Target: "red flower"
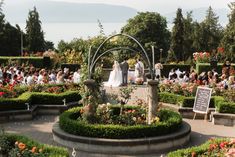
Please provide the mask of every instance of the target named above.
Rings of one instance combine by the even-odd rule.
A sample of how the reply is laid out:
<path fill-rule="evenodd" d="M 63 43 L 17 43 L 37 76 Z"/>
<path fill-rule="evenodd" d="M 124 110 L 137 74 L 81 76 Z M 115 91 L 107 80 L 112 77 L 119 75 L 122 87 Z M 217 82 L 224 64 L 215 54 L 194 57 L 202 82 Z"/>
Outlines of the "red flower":
<path fill-rule="evenodd" d="M 219 53 L 224 53 L 224 48 L 222 47 L 218 47 L 217 49 Z"/>
<path fill-rule="evenodd" d="M 5 93 L 6 92 L 0 92 L 0 97 L 2 97 Z"/>
<path fill-rule="evenodd" d="M 221 141 L 220 146 L 221 149 L 225 148 L 228 143 L 229 142 L 222 142 Z"/>
<path fill-rule="evenodd" d="M 196 153 L 194 151 L 191 153 L 191 157 L 196 157 Z"/>

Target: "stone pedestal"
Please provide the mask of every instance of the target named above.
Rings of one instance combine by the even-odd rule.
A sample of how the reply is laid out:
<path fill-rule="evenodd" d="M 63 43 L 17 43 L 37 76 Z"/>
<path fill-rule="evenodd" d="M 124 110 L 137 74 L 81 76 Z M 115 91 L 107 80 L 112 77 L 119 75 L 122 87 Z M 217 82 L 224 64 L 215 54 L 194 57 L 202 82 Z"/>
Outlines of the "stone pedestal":
<path fill-rule="evenodd" d="M 85 80 L 84 83 L 86 86 L 86 90 L 90 91 L 90 92 L 94 91 L 95 85 L 95 80 L 91 79 L 87 79 L 89 80 Z"/>
<path fill-rule="evenodd" d="M 151 80 L 147 82 L 148 88 L 148 115 L 147 120 L 148 124 L 151 124 L 151 119 L 155 118 L 157 110 L 158 100 L 158 81 L 154 80 Z"/>

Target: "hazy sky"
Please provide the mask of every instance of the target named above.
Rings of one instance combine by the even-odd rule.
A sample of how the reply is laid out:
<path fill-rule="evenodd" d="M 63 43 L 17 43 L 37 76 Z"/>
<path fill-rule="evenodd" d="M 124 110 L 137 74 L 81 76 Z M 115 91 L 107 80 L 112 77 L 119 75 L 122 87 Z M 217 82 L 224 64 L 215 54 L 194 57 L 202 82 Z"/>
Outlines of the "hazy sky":
<path fill-rule="evenodd" d="M 128 6 L 136 9 L 139 11 L 157 11 L 162 13 L 166 13 L 176 10 L 176 8 L 180 7 L 183 9 L 192 9 L 201 7 L 205 7 L 212 6 L 212 8 L 227 8 L 227 4 L 230 2 L 235 1 L 233 0 L 52 0 L 55 1 L 64 1 L 69 2 L 88 3 L 98 3 L 111 4 Z"/>
<path fill-rule="evenodd" d="M 227 4 L 235 0 L 50 0 L 53 1 L 61 1 L 68 2 L 87 3 L 100 3 L 118 5 L 128 6 L 134 8 L 139 11 L 156 11 L 162 13 L 162 14 L 167 13 L 174 11 L 179 7 L 180 7 L 184 10 L 185 9 L 191 9 L 203 7 L 209 8 L 207 7 L 212 6 L 213 9 L 217 8 L 228 8 Z M 14 4 L 27 2 L 29 0 L 4 0 L 5 5 L 6 4 Z M 41 0 L 31 0 L 31 2 L 36 1 L 43 1 Z"/>

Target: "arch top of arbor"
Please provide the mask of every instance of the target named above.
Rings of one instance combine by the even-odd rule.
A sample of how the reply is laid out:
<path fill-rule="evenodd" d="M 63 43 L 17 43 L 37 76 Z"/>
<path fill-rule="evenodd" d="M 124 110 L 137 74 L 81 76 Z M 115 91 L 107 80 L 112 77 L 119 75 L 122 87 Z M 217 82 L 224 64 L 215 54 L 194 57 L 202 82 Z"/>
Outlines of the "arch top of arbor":
<path fill-rule="evenodd" d="M 91 78 L 91 76 L 93 69 L 94 68 L 97 61 L 103 54 L 104 56 L 103 52 L 101 55 L 97 56 L 99 51 L 103 47 L 106 42 L 113 38 L 117 36 L 124 36 L 132 40 L 136 43 L 137 43 L 139 47 L 140 47 L 142 51 L 141 51 L 144 55 L 146 57 L 149 68 L 149 69 L 151 76 L 152 80 L 153 78 L 153 67 L 151 65 L 150 60 L 147 54 L 147 53 L 144 48 L 138 40 L 132 36 L 124 33 L 118 33 L 120 34 L 116 34 L 109 37 L 104 40 L 99 46 L 95 52 L 95 53 L 92 58 L 92 60 L 91 57 L 91 48 L 89 51 L 89 59 L 90 61 L 91 58 L 91 63 L 89 60 L 89 63 L 88 68 L 89 78 Z M 109 52 L 111 52 L 110 50 Z"/>

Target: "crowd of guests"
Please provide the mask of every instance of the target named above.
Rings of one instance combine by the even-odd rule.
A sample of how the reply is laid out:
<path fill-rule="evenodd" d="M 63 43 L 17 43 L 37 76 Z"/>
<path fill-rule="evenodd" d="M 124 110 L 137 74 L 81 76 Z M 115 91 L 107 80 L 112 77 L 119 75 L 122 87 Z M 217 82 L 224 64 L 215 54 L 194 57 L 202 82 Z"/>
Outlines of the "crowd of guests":
<path fill-rule="evenodd" d="M 68 69 L 69 68 L 59 69 L 54 69 L 50 70 L 42 69 L 38 69 L 32 66 L 32 65 L 28 67 L 24 67 L 24 65 L 20 66 L 0 66 L 0 86 L 11 85 L 24 85 L 43 84 L 51 84 L 70 83 L 79 83 L 80 81 L 80 70 L 78 69 L 77 71 L 73 72 Z"/>
<path fill-rule="evenodd" d="M 235 89 L 235 72 L 229 61 L 227 61 L 223 64 L 222 69 L 222 71 L 220 72 L 215 69 L 213 69 L 209 71 L 200 73 L 201 74 L 197 74 L 195 70 L 191 70 L 190 72 L 186 71 L 180 71 L 180 69 L 172 69 L 169 73 L 168 78 L 164 78 L 163 81 L 168 81 L 182 83 L 196 83 L 199 85 L 204 85 L 219 86 L 225 89 Z"/>

